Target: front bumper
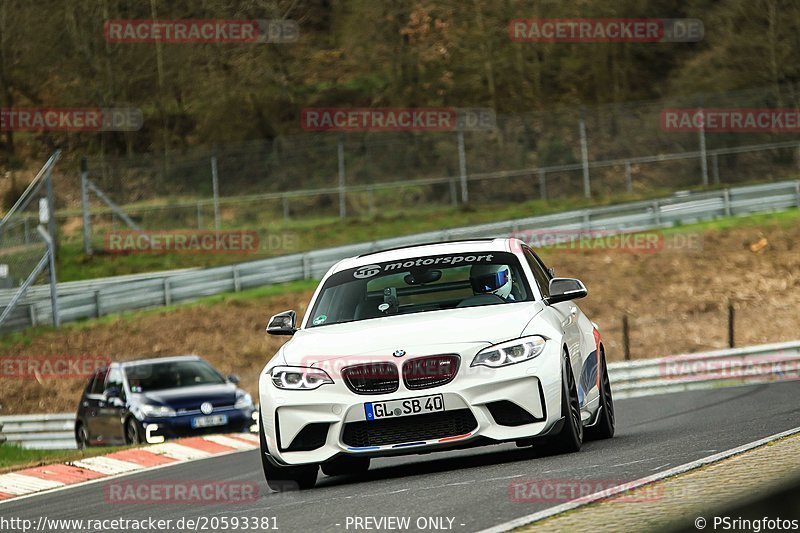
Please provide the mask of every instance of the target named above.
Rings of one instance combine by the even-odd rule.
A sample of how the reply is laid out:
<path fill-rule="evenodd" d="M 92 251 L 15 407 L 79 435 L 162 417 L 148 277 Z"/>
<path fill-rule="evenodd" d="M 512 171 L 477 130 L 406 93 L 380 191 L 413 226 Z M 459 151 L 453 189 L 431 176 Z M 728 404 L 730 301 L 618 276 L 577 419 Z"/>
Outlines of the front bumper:
<path fill-rule="evenodd" d="M 456 377 L 449 384 L 425 389 L 408 390 L 401 381 L 397 391 L 390 394 L 373 395 L 355 394 L 347 388 L 340 377 L 332 376 L 335 383 L 324 385 L 314 391 L 293 391 L 277 389 L 272 383 L 269 375 L 262 372 L 260 381 L 261 429 L 264 433 L 269 454 L 276 463 L 290 465 L 321 463 L 343 454 L 375 457 L 429 452 L 483 441 L 494 442 L 513 441 L 537 436 L 547 432 L 560 419 L 561 405 L 560 344 L 549 342 L 542 354 L 532 360 L 501 368 L 469 367 L 478 347 L 469 353 L 461 353 L 461 363 Z M 430 415 L 413 415 L 386 420 L 366 421 L 364 403 L 406 399 L 442 393 L 445 410 L 436 420 Z M 531 415 L 532 422 L 511 425 L 498 424 L 496 402 L 511 402 Z M 389 437 L 382 435 L 383 444 L 363 446 L 361 442 L 354 443 L 354 433 L 370 430 L 383 422 L 389 429 Z M 315 431 L 319 441 L 309 446 L 297 446 L 297 442 Z M 426 438 L 426 428 L 430 428 L 432 438 Z M 436 427 L 437 420 L 441 421 L 443 427 Z M 394 434 L 399 440 L 391 441 Z"/>
<path fill-rule="evenodd" d="M 205 416 L 199 413 L 183 414 L 172 417 L 146 418 L 140 420 L 147 442 L 161 442 L 162 440 L 203 435 L 222 433 L 249 432 L 251 427 L 255 422 L 253 418 L 254 408 L 237 409 L 233 408 L 216 410 L 213 414 L 225 415 L 227 419 L 226 424 L 206 427 L 192 427 L 192 420 L 198 417 Z"/>

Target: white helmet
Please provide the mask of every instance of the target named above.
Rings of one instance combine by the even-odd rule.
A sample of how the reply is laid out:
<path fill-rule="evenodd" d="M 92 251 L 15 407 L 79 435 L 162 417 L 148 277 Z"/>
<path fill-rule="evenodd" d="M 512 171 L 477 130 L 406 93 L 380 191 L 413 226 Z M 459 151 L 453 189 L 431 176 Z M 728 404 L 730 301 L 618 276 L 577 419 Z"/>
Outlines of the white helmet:
<path fill-rule="evenodd" d="M 512 286 L 512 282 L 510 270 L 507 265 L 489 264 L 484 265 L 473 265 L 470 271 L 470 280 L 474 294 L 494 294 L 504 299 L 508 298 L 511 292 Z"/>

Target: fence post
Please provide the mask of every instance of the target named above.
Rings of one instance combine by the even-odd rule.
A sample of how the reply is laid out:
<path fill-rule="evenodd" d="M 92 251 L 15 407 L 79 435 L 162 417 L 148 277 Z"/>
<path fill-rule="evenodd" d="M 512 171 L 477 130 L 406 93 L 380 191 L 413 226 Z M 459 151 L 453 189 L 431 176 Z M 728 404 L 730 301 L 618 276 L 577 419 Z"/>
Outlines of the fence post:
<path fill-rule="evenodd" d="M 212 149 L 211 165 L 212 175 L 213 203 L 214 209 L 214 226 L 216 231 L 220 231 L 219 195 L 218 184 L 218 172 L 216 150 L 215 145 Z"/>
<path fill-rule="evenodd" d="M 88 162 L 85 156 L 81 158 L 80 167 L 81 193 L 82 214 L 83 226 L 84 255 L 90 255 L 93 253 L 90 240 L 91 231 L 90 228 L 90 221 L 88 189 Z"/>
<path fill-rule="evenodd" d="M 591 197 L 590 177 L 589 171 L 588 152 L 588 145 L 583 108 L 581 106 L 579 121 L 579 129 L 581 153 L 583 172 L 583 183 L 584 195 L 587 199 Z"/>
<path fill-rule="evenodd" d="M 344 148 L 342 139 L 340 135 L 337 146 L 338 164 L 338 177 L 339 199 L 339 214 L 340 218 L 346 218 L 345 175 Z"/>
<path fill-rule="evenodd" d="M 629 326 L 628 317 L 625 313 L 622 318 L 622 335 L 624 360 L 630 360 L 630 351 L 629 330 Z"/>
<path fill-rule="evenodd" d="M 732 301 L 728 300 L 728 344 L 729 348 L 734 348 L 735 344 L 734 330 L 735 318 L 735 312 L 734 307 Z"/>
<path fill-rule="evenodd" d="M 539 185 L 540 193 L 542 201 L 547 201 L 546 173 L 545 169 L 541 168 L 538 171 Z"/>
<path fill-rule="evenodd" d="M 706 188 L 709 184 L 707 162 L 706 141 L 704 127 L 704 120 L 703 111 L 701 107 L 700 111 L 701 119 L 701 125 L 698 132 L 699 138 L 701 171 L 702 175 L 702 185 Z"/>
<path fill-rule="evenodd" d="M 460 126 L 457 134 L 458 146 L 459 168 L 459 172 L 461 187 L 461 204 L 468 204 L 468 189 L 465 149 L 463 131 Z"/>
<path fill-rule="evenodd" d="M 633 190 L 632 185 L 632 173 L 631 164 L 629 160 L 625 160 L 625 173 L 626 191 L 631 194 Z"/>

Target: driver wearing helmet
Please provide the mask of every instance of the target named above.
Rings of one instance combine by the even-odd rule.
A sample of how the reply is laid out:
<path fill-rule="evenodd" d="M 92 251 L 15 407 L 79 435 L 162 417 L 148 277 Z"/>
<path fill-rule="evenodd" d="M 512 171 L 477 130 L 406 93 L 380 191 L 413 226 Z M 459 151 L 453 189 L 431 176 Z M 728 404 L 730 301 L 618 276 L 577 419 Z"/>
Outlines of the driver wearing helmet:
<path fill-rule="evenodd" d="M 510 269 L 507 265 L 497 264 L 476 264 L 471 267 L 470 274 L 470 282 L 475 295 L 486 294 L 493 294 L 501 298 L 506 301 L 513 301 L 515 297 L 511 294 L 512 286 L 512 282 Z"/>

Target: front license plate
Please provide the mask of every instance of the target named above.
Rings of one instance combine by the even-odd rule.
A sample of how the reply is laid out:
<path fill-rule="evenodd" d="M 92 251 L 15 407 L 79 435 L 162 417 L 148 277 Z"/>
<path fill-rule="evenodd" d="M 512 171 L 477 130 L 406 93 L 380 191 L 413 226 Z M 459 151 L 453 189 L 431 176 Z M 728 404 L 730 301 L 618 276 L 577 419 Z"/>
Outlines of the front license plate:
<path fill-rule="evenodd" d="M 445 411 L 443 398 L 442 394 L 382 402 L 369 402 L 364 404 L 365 412 L 367 420 L 374 420 Z"/>
<path fill-rule="evenodd" d="M 227 424 L 227 415 L 211 415 L 209 416 L 197 417 L 192 420 L 191 424 L 193 428 L 201 428 L 219 426 Z"/>

